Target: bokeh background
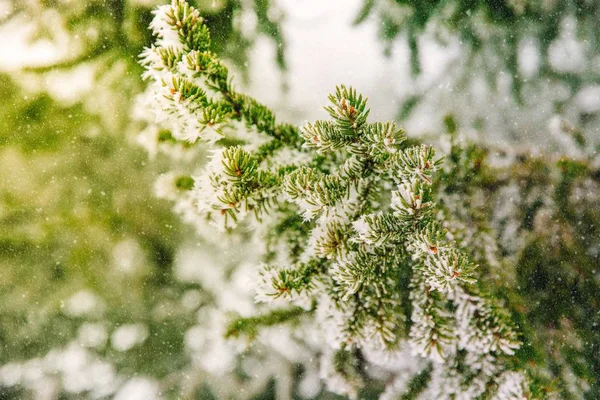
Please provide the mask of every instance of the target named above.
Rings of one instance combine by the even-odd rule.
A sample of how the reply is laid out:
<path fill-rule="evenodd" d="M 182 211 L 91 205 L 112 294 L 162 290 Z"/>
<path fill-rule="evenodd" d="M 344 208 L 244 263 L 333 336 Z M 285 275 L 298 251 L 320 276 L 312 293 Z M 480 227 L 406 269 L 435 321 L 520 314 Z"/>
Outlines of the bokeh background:
<path fill-rule="evenodd" d="M 217 317 L 212 310 L 234 300 L 239 308 L 252 298 L 245 280 L 227 275 L 245 259 L 244 252 L 218 250 L 198 238 L 171 210 L 170 202 L 155 197 L 155 179 L 170 167 L 171 160 L 149 152 L 139 142 L 140 122 L 136 120 L 136 97 L 144 88 L 137 56 L 150 42 L 151 11 L 161 0 L 0 0 L 0 399 L 116 398 L 121 399 L 186 398 L 252 398 L 327 397 L 314 373 L 298 370 L 279 354 L 265 356 L 268 362 L 242 369 L 257 371 L 255 376 L 234 373 L 245 360 L 233 360 L 228 347 L 209 333 Z M 576 156 L 596 153 L 600 140 L 600 2 L 572 0 L 441 1 L 431 0 L 198 0 L 193 2 L 208 19 L 216 50 L 236 73 L 236 85 L 274 109 L 279 118 L 296 124 L 322 117 L 327 95 L 338 83 L 353 85 L 369 97 L 374 119 L 400 121 L 410 136 L 436 141 L 451 121 L 459 127 L 460 139 L 494 148 L 524 149 L 540 154 Z M 224 265 L 222 274 L 210 272 L 208 265 Z M 222 293 L 226 280 L 232 292 Z M 290 379 L 273 379 L 285 372 Z"/>

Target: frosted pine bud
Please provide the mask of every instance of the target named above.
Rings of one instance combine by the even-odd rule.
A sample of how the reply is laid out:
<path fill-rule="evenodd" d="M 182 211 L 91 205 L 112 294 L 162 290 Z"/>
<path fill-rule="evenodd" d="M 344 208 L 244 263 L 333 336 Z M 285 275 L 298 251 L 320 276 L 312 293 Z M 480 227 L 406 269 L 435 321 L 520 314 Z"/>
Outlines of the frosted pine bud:
<path fill-rule="evenodd" d="M 154 35 L 158 37 L 157 44 L 163 47 L 171 46 L 175 48 L 183 48 L 183 45 L 178 35 L 177 26 L 173 25 L 174 21 L 170 18 L 170 14 L 172 14 L 172 5 L 163 5 L 158 7 L 153 11 L 154 17 L 150 24 L 150 28 L 153 30 Z"/>

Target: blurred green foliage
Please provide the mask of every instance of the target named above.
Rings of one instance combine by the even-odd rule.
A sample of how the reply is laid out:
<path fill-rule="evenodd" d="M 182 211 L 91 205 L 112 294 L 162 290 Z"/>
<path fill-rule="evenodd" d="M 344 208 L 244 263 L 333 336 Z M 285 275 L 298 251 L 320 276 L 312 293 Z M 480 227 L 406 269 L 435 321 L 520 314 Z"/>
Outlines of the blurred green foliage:
<path fill-rule="evenodd" d="M 178 249 L 192 234 L 170 210 L 170 204 L 155 197 L 152 190 L 157 174 L 164 169 L 165 160 L 156 160 L 149 166 L 147 152 L 134 143 L 131 116 L 135 95 L 143 90 L 138 55 L 150 42 L 149 24 L 152 18 L 152 8 L 161 1 L 94 0 L 83 2 L 14 0 L 0 22 L 4 28 L 18 21 L 34 28 L 28 40 L 33 44 L 43 41 L 72 49 L 66 57 L 46 63 L 27 65 L 11 73 L 0 73 L 0 293 L 0 366 L 45 356 L 50 350 L 63 348 L 78 337 L 85 323 L 100 323 L 109 334 L 124 324 L 143 324 L 148 330 L 148 338 L 141 344 L 124 353 L 105 343 L 94 351 L 99 357 L 109 360 L 124 377 L 143 375 L 165 380 L 163 388 L 168 393 L 177 393 L 178 380 L 170 376 L 190 364 L 190 359 L 183 346 L 186 329 L 198 322 L 195 312 L 202 303 L 210 300 L 204 293 L 195 307 L 187 308 L 181 305 L 183 293 L 200 286 L 176 280 L 174 264 Z M 241 70 L 247 66 L 249 49 L 257 35 L 266 34 L 277 44 L 277 65 L 285 67 L 283 39 L 277 21 L 267 14 L 271 3 L 267 0 L 257 0 L 250 9 L 239 0 L 195 1 L 205 15 L 213 33 L 216 48 Z M 86 85 L 70 78 L 83 68 L 91 70 L 92 90 L 79 90 L 75 96 L 65 99 L 50 90 L 48 79 L 65 80 L 58 85 Z M 80 313 L 70 311 L 82 292 L 94 295 L 96 303 L 93 309 Z M 258 23 L 254 31 L 242 32 L 239 20 L 243 12 L 255 14 Z M 0 389 L 0 398 L 23 398 L 28 390 L 16 387 Z"/>
<path fill-rule="evenodd" d="M 178 220 L 171 215 L 168 204 L 155 198 L 151 190 L 154 178 L 153 169 L 145 167 L 146 156 L 143 150 L 133 147 L 124 136 L 103 134 L 98 128 L 99 119 L 89 115 L 80 103 L 63 108 L 43 93 L 24 100 L 22 91 L 2 75 L 2 87 L 10 89 L 6 107 L 1 108 L 0 189 L 0 261 L 2 268 L 0 283 L 0 362 L 36 357 L 71 340 L 83 321 L 105 321 L 111 329 L 125 322 L 147 322 L 153 335 L 147 344 L 153 351 L 139 351 L 139 361 L 127 360 L 139 371 L 150 370 L 154 373 L 167 373 L 173 361 L 159 350 L 182 345 L 183 328 L 191 323 L 191 316 L 182 314 L 176 303 L 185 287 L 174 280 L 172 269 L 177 245 L 182 237 L 182 229 Z M 87 290 L 101 297 L 105 312 L 73 318 L 64 308 L 69 298 L 81 290 Z M 124 273 L 119 267 L 119 259 L 129 257 L 125 248 L 121 253 L 114 251 L 121 244 L 133 250 L 132 273 Z M 153 309 L 168 306 L 168 316 L 162 319 L 153 318 Z M 181 351 L 169 351 L 173 357 L 183 357 Z"/>
<path fill-rule="evenodd" d="M 397 119 L 406 120 L 431 97 L 442 91 L 452 92 L 454 99 L 447 101 L 461 105 L 443 112 L 454 112 L 477 101 L 484 103 L 472 110 L 469 117 L 457 115 L 465 127 L 477 132 L 482 139 L 494 139 L 498 136 L 516 142 L 538 140 L 529 136 L 541 134 L 532 128 L 548 122 L 551 113 L 567 119 L 574 125 L 584 129 L 591 140 L 597 144 L 598 110 L 581 109 L 583 99 L 577 95 L 600 84 L 598 61 L 600 54 L 600 3 L 596 1 L 566 0 L 364 0 L 355 21 L 357 25 L 374 16 L 378 22 L 380 37 L 385 46 L 385 52 L 389 55 L 395 50 L 393 46 L 401 41 L 407 44 L 412 74 L 415 82 L 429 82 L 421 73 L 424 66 L 423 50 L 432 44 L 449 49 L 453 55 L 438 78 L 437 84 L 423 86 L 418 84 L 413 93 L 409 93 L 401 100 Z M 489 118 L 485 108 L 501 108 L 502 115 Z M 489 133 L 491 127 L 499 132 Z"/>
<path fill-rule="evenodd" d="M 540 384 L 542 398 L 549 389 L 565 399 L 594 399 L 600 397 L 600 300 L 597 295 L 600 290 L 600 234 L 600 173 L 592 157 L 576 159 L 537 157 L 525 152 L 507 167 L 494 166 L 493 157 L 498 157 L 497 153 L 480 145 L 455 145 L 448 156 L 451 168 L 438 178 L 444 192 L 443 201 L 449 208 L 448 212 L 458 216 L 466 231 L 476 232 L 470 246 L 477 255 L 482 271 L 481 277 L 489 290 L 510 305 L 513 318 L 521 331 L 524 344 L 517 354 L 516 363 L 525 363 Z M 446 117 L 450 134 L 459 130 L 452 118 Z M 490 234 L 497 249 L 484 239 Z"/>
<path fill-rule="evenodd" d="M 551 1 L 522 0 L 364 0 L 363 5 L 355 21 L 356 24 L 362 23 L 371 14 L 377 10 L 388 11 L 380 13 L 381 37 L 389 43 L 403 33 L 409 41 L 413 72 L 420 72 L 419 39 L 429 24 L 438 23 L 457 35 L 472 51 L 471 55 L 479 55 L 485 57 L 496 54 L 491 60 L 503 62 L 503 65 L 495 65 L 490 68 L 496 72 L 502 69 L 508 69 L 516 79 L 518 74 L 519 41 L 524 38 L 535 38 L 539 42 L 542 59 L 541 74 L 553 77 L 560 76 L 549 67 L 548 50 L 554 40 L 558 38 L 561 28 L 561 23 L 566 16 L 573 16 L 577 22 L 578 34 L 586 39 L 586 43 L 593 54 L 600 52 L 600 27 L 597 23 L 600 16 L 600 4 L 593 1 L 565 0 Z M 565 74 L 563 78 L 576 85 L 581 83 L 581 77 Z M 597 82 L 600 77 L 596 72 L 591 79 Z M 443 42 L 443 33 L 439 32 L 438 39 Z"/>

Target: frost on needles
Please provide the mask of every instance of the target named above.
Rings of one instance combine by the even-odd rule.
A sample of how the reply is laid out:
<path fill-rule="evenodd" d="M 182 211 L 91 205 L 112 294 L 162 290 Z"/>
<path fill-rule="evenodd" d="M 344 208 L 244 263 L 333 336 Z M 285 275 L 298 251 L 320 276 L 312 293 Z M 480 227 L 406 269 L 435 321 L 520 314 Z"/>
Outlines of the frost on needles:
<path fill-rule="evenodd" d="M 301 128 L 277 122 L 272 112 L 254 99 L 236 91 L 227 68 L 211 50 L 210 35 L 197 10 L 180 0 L 158 8 L 151 26 L 157 41 L 141 55 L 145 78 L 150 81 L 150 97 L 146 102 L 161 129 L 156 139 L 185 147 L 198 146 L 210 149 L 210 159 L 196 175 L 169 175 L 173 199 L 186 219 L 198 226 L 211 225 L 224 235 L 252 231 L 265 243 L 264 264 L 258 267 L 256 301 L 270 303 L 283 298 L 289 303 L 285 308 L 272 304 L 263 314 L 232 320 L 227 331 L 228 337 L 256 336 L 262 327 L 288 323 L 299 318 L 308 318 L 325 341 L 321 374 L 330 390 L 355 397 L 366 379 L 364 370 L 358 367 L 361 351 L 372 349 L 393 355 L 408 347 L 416 354 L 429 360 L 419 377 L 426 382 L 420 390 L 424 398 L 451 396 L 458 398 L 521 398 L 528 394 L 528 380 L 510 359 L 520 344 L 508 314 L 476 285 L 477 268 L 466 251 L 447 235 L 443 213 L 436 207 L 434 177 L 442 162 L 429 145 L 408 145 L 404 132 L 392 122 L 368 122 L 367 99 L 352 88 L 339 86 L 329 98 L 329 119 L 307 124 Z M 388 384 L 390 392 L 396 381 Z"/>

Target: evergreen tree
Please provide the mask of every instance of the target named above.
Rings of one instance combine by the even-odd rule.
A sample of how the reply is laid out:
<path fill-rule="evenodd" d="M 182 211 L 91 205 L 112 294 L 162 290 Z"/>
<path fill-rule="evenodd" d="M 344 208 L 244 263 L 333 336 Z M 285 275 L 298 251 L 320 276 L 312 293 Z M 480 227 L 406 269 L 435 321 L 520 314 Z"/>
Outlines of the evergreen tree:
<path fill-rule="evenodd" d="M 257 301 L 272 303 L 262 314 L 234 319 L 225 333 L 233 338 L 244 334 L 255 337 L 263 327 L 309 318 L 325 340 L 320 373 L 331 391 L 355 397 L 370 377 L 364 363 L 375 350 L 397 355 L 407 346 L 431 361 L 412 373 L 425 399 L 455 396 L 460 398 L 491 397 L 503 398 L 540 397 L 551 390 L 543 373 L 531 367 L 532 355 L 515 354 L 527 337 L 520 338 L 514 321 L 491 285 L 476 284 L 477 268 L 473 256 L 488 264 L 491 257 L 467 246 L 471 232 L 460 232 L 452 197 L 443 197 L 459 184 L 468 167 L 458 161 L 475 162 L 479 156 L 453 146 L 451 162 L 444 166 L 430 145 L 408 143 L 403 132 L 390 123 L 369 123 L 366 99 L 351 88 L 340 86 L 330 97 L 329 120 L 310 123 L 300 129 L 277 122 L 269 109 L 234 89 L 227 69 L 211 50 L 209 33 L 199 13 L 182 1 L 158 8 L 152 27 L 158 41 L 142 54 L 146 77 L 152 81 L 146 102 L 154 111 L 156 120 L 175 142 L 204 142 L 214 149 L 207 165 L 191 175 L 168 176 L 173 188 L 168 195 L 177 201 L 177 209 L 204 234 L 206 223 L 232 235 L 246 234 L 249 226 L 265 245 L 262 268 L 257 279 Z M 410 375 L 393 375 L 385 393 L 410 391 Z M 293 307 L 279 305 L 286 298 Z M 443 206 L 435 205 L 438 196 Z"/>
<path fill-rule="evenodd" d="M 434 141 L 409 137 L 392 123 L 370 121 L 367 100 L 352 88 L 339 86 L 329 98 L 328 119 L 295 126 L 278 122 L 271 110 L 235 88 L 229 59 L 238 67 L 249 61 L 247 49 L 259 33 L 269 35 L 278 45 L 276 62 L 285 67 L 278 9 L 267 1 L 196 1 L 193 8 L 179 0 L 150 14 L 154 2 L 135 1 L 13 2 L 2 20 L 3 25 L 31 23 L 37 37 L 69 44 L 70 52 L 56 62 L 28 66 L 0 80 L 5 97 L 0 115 L 1 215 L 0 398 L 133 398 L 332 398 L 331 392 L 362 398 L 596 398 L 600 396 L 598 241 L 600 176 L 593 132 L 594 114 L 588 111 L 560 124 L 570 158 L 485 143 L 464 143 L 470 121 L 445 106 L 431 116 L 443 115 L 446 132 Z M 508 71 L 514 96 L 511 113 L 534 115 L 546 123 L 545 106 L 550 102 L 562 116 L 596 78 L 590 59 L 583 70 L 563 71 L 551 56 L 563 43 L 582 43 L 565 32 L 595 40 L 595 4 L 563 2 L 402 2 L 366 1 L 361 18 L 379 9 L 388 39 L 409 30 L 414 66 L 420 66 L 419 41 L 433 31 L 463 37 L 464 56 L 457 65 L 467 76 L 448 74 L 460 83 L 450 95 L 458 108 L 471 94 L 459 85 L 486 74 L 492 87 Z M 66 76 L 93 69 L 93 90 L 77 92 L 66 103 L 44 86 L 58 70 Z M 519 54 L 532 38 L 543 45 L 539 79 L 522 79 Z M 159 171 L 153 194 L 173 201 L 175 211 L 198 230 L 194 239 L 148 190 Z M 526 100 L 547 80 L 571 91 L 567 101 L 553 85 L 532 104 Z M 148 150 L 149 163 L 123 133 L 142 131 L 135 140 Z M 150 87 L 133 105 L 131 99 L 145 86 L 136 79 L 142 73 Z M 238 23 L 244 15 L 257 22 L 252 33 Z M 155 34 L 157 42 L 143 52 L 141 67 L 136 56 Z M 482 133 L 501 134 L 492 125 L 481 126 Z M 420 99 L 406 102 L 403 118 Z M 593 58 L 595 46 L 585 46 L 585 56 Z"/>

